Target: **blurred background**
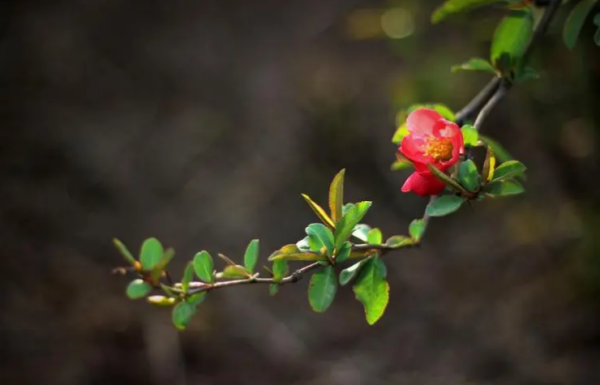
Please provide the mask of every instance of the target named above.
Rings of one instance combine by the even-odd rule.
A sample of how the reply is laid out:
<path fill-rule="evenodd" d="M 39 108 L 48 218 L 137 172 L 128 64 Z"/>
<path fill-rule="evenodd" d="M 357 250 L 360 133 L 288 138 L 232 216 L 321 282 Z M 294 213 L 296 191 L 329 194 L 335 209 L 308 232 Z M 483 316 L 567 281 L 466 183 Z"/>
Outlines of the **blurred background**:
<path fill-rule="evenodd" d="M 154 236 L 178 251 L 171 272 L 178 277 L 185 262 L 202 249 L 240 259 L 250 239 L 259 238 L 264 259 L 279 246 L 302 239 L 305 226 L 316 218 L 299 195 L 303 192 L 324 203 L 330 179 L 345 166 L 347 200 L 374 200 L 366 220 L 389 235 L 406 233 L 408 222 L 421 216 L 427 200 L 399 192 L 410 171 L 390 172 L 396 148 L 391 142 L 399 109 L 417 102 L 441 102 L 458 111 L 490 80 L 487 74 L 450 72 L 450 67 L 474 56 L 487 56 L 489 41 L 502 12 L 491 8 L 454 17 L 432 26 L 428 18 L 439 1 L 294 0 L 278 1 L 59 0 L 55 1 L 4 1 L 0 6 L 0 216 L 0 384 L 206 384 L 375 384 L 434 385 L 440 384 L 583 385 L 600 384 L 600 262 L 599 145 L 600 51 L 593 43 L 594 28 L 590 19 L 575 50 L 569 52 L 559 38 L 566 11 L 562 11 L 533 60 L 543 79 L 515 87 L 482 128 L 529 167 L 526 195 L 490 201 L 432 223 L 422 248 L 387 255 L 391 295 L 386 315 L 372 328 L 366 324 L 362 308 L 349 288 L 341 289 L 332 307 L 324 315 L 311 312 L 306 296 L 307 280 L 282 288 L 276 298 L 269 297 L 267 286 L 240 287 L 213 293 L 185 333 L 172 328 L 169 311 L 125 298 L 126 277 L 110 275 L 111 269 L 125 264 L 110 240 L 117 236 L 136 252 L 144 238 Z"/>

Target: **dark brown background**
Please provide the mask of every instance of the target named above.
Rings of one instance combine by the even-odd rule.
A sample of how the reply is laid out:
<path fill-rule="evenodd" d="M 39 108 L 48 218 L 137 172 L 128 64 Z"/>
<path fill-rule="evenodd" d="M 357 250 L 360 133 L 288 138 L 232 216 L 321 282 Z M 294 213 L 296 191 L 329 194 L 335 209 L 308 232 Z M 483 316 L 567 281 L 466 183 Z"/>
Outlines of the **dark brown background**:
<path fill-rule="evenodd" d="M 433 221 L 422 249 L 389 255 L 390 305 L 382 321 L 369 328 L 350 289 L 344 289 L 326 314 L 311 313 L 306 298 L 306 282 L 282 289 L 279 296 L 270 299 L 266 287 L 244 287 L 213 293 L 187 331 L 179 334 L 170 324 L 169 311 L 125 299 L 126 278 L 111 276 L 110 269 L 124 263 L 110 242 L 116 235 L 136 251 L 144 237 L 155 236 L 178 251 L 173 272 L 179 274 L 184 262 L 202 248 L 240 258 L 249 239 L 260 238 L 264 258 L 278 246 L 301 239 L 305 225 L 315 219 L 299 195 L 306 192 L 323 203 L 330 178 L 342 167 L 347 167 L 347 199 L 368 199 L 376 202 L 366 220 L 381 227 L 386 235 L 404 232 L 409 221 L 420 216 L 427 201 L 398 191 L 408 173 L 388 171 L 396 149 L 390 142 L 398 109 L 414 102 L 442 102 L 458 110 L 489 80 L 485 74 L 450 74 L 449 67 L 476 55 L 485 56 L 499 11 L 477 11 L 432 27 L 427 20 L 437 1 L 289 0 L 285 1 L 67 0 L 2 2 L 0 50 L 0 237 L 1 243 L 0 384 L 401 384 L 405 385 L 470 384 L 600 384 L 600 272 L 598 184 L 598 48 L 593 45 L 591 21 L 576 49 L 569 53 L 560 40 L 560 26 L 556 24 L 533 60 L 543 79 L 515 88 L 494 112 L 483 128 L 529 166 L 528 193 L 516 198 L 484 202 L 450 217 Z M 399 7 L 409 18 L 399 27 L 413 33 L 402 39 L 387 38 L 379 26 L 381 14 Z"/>

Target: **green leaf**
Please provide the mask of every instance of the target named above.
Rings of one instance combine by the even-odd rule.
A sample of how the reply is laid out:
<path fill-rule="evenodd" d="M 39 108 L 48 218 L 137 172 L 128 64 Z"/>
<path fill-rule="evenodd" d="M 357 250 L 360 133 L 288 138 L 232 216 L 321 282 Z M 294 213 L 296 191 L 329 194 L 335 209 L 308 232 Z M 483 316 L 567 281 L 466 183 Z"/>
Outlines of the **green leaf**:
<path fill-rule="evenodd" d="M 400 248 L 414 245 L 416 241 L 418 242 L 418 240 L 415 240 L 409 237 L 401 235 L 395 235 L 387 239 L 386 244 L 388 248 L 396 249 Z"/>
<path fill-rule="evenodd" d="M 483 190 L 487 195 L 494 197 L 506 196 L 511 195 L 516 195 L 524 192 L 524 189 L 520 183 L 512 179 L 502 180 L 504 181 L 493 182 L 487 185 Z"/>
<path fill-rule="evenodd" d="M 275 283 L 269 285 L 269 292 L 271 296 L 275 296 L 277 293 L 279 289 L 279 285 Z"/>
<path fill-rule="evenodd" d="M 327 310 L 333 301 L 337 291 L 337 282 L 335 272 L 333 266 L 328 266 L 312 275 L 310 282 L 308 296 L 310 305 L 315 312 L 321 313 Z"/>
<path fill-rule="evenodd" d="M 254 238 L 249 244 L 245 252 L 244 259 L 244 264 L 248 272 L 253 273 L 255 269 L 258 258 L 259 248 L 259 240 Z"/>
<path fill-rule="evenodd" d="M 193 262 L 194 269 L 196 274 L 201 280 L 205 282 L 212 283 L 214 280 L 213 271 L 214 273 L 214 263 L 212 258 L 207 251 L 203 250 L 195 255 Z"/>
<path fill-rule="evenodd" d="M 520 176 L 526 171 L 526 166 L 522 163 L 516 160 L 512 160 L 503 163 L 498 166 L 494 171 L 492 182 L 500 181 L 503 180 L 515 177 Z"/>
<path fill-rule="evenodd" d="M 448 16 L 457 13 L 470 10 L 475 8 L 480 7 L 501 1 L 499 0 L 447 0 L 444 4 L 437 8 L 433 13 L 431 18 L 431 22 L 435 24 L 439 22 Z"/>
<path fill-rule="evenodd" d="M 224 268 L 224 269 L 221 275 L 222 278 L 248 278 L 250 277 L 250 273 L 246 270 L 244 266 L 236 265 L 229 265 Z"/>
<path fill-rule="evenodd" d="M 596 31 L 594 35 L 594 41 L 596 45 L 600 46 L 600 26 Z"/>
<path fill-rule="evenodd" d="M 123 256 L 125 259 L 127 261 L 134 266 L 136 266 L 135 265 L 137 261 L 136 260 L 124 244 L 119 240 L 115 238 L 114 240 L 113 238 L 113 242 L 116 247 Z"/>
<path fill-rule="evenodd" d="M 302 194 L 302 196 L 314 212 L 324 224 L 328 226 L 329 228 L 334 229 L 335 225 L 332 220 L 322 208 L 311 199 L 308 195 L 304 194 Z"/>
<path fill-rule="evenodd" d="M 176 298 L 168 297 L 160 295 L 155 295 L 147 297 L 147 301 L 151 304 L 158 306 L 171 306 L 176 302 Z"/>
<path fill-rule="evenodd" d="M 368 259 L 364 259 L 352 265 L 347 268 L 342 270 L 339 275 L 339 281 L 340 285 L 344 286 L 354 279 L 360 272 L 362 268 L 370 259 L 369 257 Z"/>
<path fill-rule="evenodd" d="M 371 325 L 377 322 L 385 312 L 389 299 L 389 285 L 385 278 L 385 266 L 381 260 L 377 257 L 369 260 L 361 270 L 354 285 L 353 290 L 357 299 L 363 304 L 367 321 Z"/>
<path fill-rule="evenodd" d="M 504 149 L 502 145 L 501 145 L 496 141 L 491 138 L 484 136 L 480 134 L 479 138 L 483 143 L 492 148 L 493 151 L 498 161 L 503 162 L 513 159 L 513 156 Z"/>
<path fill-rule="evenodd" d="M 342 216 L 346 215 L 347 212 L 354 207 L 355 207 L 355 204 L 353 203 L 345 203 L 342 210 Z"/>
<path fill-rule="evenodd" d="M 147 238 L 143 243 L 141 248 L 140 257 L 140 261 L 143 269 L 147 270 L 151 270 L 155 265 L 159 263 L 162 258 L 163 254 L 163 248 L 160 242 L 155 238 Z"/>
<path fill-rule="evenodd" d="M 357 224 L 354 228 L 352 232 L 352 236 L 364 242 L 368 242 L 368 236 L 367 238 L 368 233 L 371 229 L 371 227 L 365 224 Z"/>
<path fill-rule="evenodd" d="M 459 65 L 452 66 L 451 69 L 452 72 L 455 72 L 463 70 L 472 71 L 480 71 L 492 73 L 495 73 L 495 69 L 487 60 L 480 58 L 471 58 L 466 62 Z"/>
<path fill-rule="evenodd" d="M 297 248 L 299 253 L 300 250 L 301 251 L 303 252 L 310 251 L 309 237 L 307 235 L 306 237 L 296 243 L 295 245 Z"/>
<path fill-rule="evenodd" d="M 382 243 L 382 239 L 383 237 L 380 229 L 376 228 L 375 228 L 373 229 L 372 229 L 368 232 L 367 237 L 368 238 L 367 243 L 373 245 L 378 245 Z"/>
<path fill-rule="evenodd" d="M 186 302 L 197 307 L 199 305 L 205 300 L 207 293 L 206 291 L 203 291 L 192 295 L 187 298 L 186 297 Z"/>
<path fill-rule="evenodd" d="M 416 241 L 420 241 L 424 233 L 426 228 L 426 224 L 424 220 L 422 219 L 415 219 L 410 223 L 409 228 L 409 234 L 412 239 Z"/>
<path fill-rule="evenodd" d="M 336 263 L 341 263 L 343 262 L 349 258 L 351 254 L 352 244 L 349 242 L 345 242 L 339 250 L 337 250 L 336 258 L 335 259 Z"/>
<path fill-rule="evenodd" d="M 466 124 L 461 127 L 461 132 L 463 136 L 464 145 L 467 146 L 475 146 L 477 143 L 479 139 L 479 135 L 477 130 L 474 126 Z"/>
<path fill-rule="evenodd" d="M 331 218 L 334 223 L 338 222 L 342 216 L 343 201 L 344 181 L 345 169 L 342 169 L 334 178 L 330 186 L 329 195 L 329 207 L 330 205 Z"/>
<path fill-rule="evenodd" d="M 197 311 L 197 306 L 184 301 L 182 301 L 175 306 L 172 311 L 172 321 L 175 327 L 180 330 L 184 330 L 187 326 L 189 322 L 192 317 Z"/>
<path fill-rule="evenodd" d="M 593 21 L 594 25 L 600 27 L 600 13 L 597 13 L 594 17 Z"/>
<path fill-rule="evenodd" d="M 445 195 L 439 197 L 433 201 L 429 203 L 426 209 L 426 214 L 432 217 L 439 217 L 447 215 L 457 211 L 460 207 L 466 200 L 460 197 L 452 195 Z"/>
<path fill-rule="evenodd" d="M 492 43 L 490 57 L 493 64 L 499 71 L 505 74 L 514 68 L 523 54 L 531 38 L 533 31 L 533 16 L 530 8 L 521 8 L 521 9 L 509 11 L 508 15 L 503 18 L 495 31 Z"/>
<path fill-rule="evenodd" d="M 472 160 L 468 159 L 460 164 L 458 172 L 458 179 L 460 183 L 463 187 L 469 191 L 473 192 L 477 191 L 480 187 L 480 176 L 478 172 L 477 168 L 475 164 Z"/>
<path fill-rule="evenodd" d="M 575 46 L 586 18 L 598 0 L 582 0 L 574 6 L 563 27 L 563 40 L 565 44 L 569 49 L 573 49 Z"/>
<path fill-rule="evenodd" d="M 273 270 L 273 278 L 275 282 L 279 282 L 287 275 L 288 271 L 288 264 L 286 260 L 278 260 L 273 263 L 272 272 Z"/>
<path fill-rule="evenodd" d="M 441 171 L 431 164 L 427 164 L 428 169 L 441 181 L 445 183 L 448 186 L 452 188 L 457 191 L 463 192 L 467 191 L 455 180 Z"/>
<path fill-rule="evenodd" d="M 437 104 L 429 104 L 424 107 L 429 108 L 430 108 L 436 111 L 437 112 L 444 118 L 453 122 L 456 118 L 455 114 L 450 108 L 443 104 L 435 103 Z"/>
<path fill-rule="evenodd" d="M 412 163 L 409 161 L 405 159 L 401 160 L 398 160 L 393 163 L 392 162 L 391 168 L 390 166 L 391 171 L 397 171 L 407 169 L 412 167 Z"/>
<path fill-rule="evenodd" d="M 484 183 L 488 183 L 492 179 L 496 163 L 496 158 L 493 150 L 490 146 L 486 146 L 487 150 L 486 155 L 483 166 L 482 172 L 482 176 L 484 180 Z"/>
<path fill-rule="evenodd" d="M 182 290 L 185 294 L 189 290 L 189 286 L 191 281 L 192 281 L 194 274 L 194 267 L 192 262 L 188 262 L 184 271 L 184 273 L 181 284 Z"/>
<path fill-rule="evenodd" d="M 329 256 L 333 255 L 333 251 L 335 247 L 334 242 L 333 234 L 329 228 L 324 225 L 319 223 L 314 223 L 316 224 L 311 224 L 306 228 L 306 232 L 309 237 L 309 243 L 312 242 L 316 246 L 317 250 L 312 249 L 315 251 L 319 250 L 323 247 L 325 247 L 327 255 Z"/>
<path fill-rule="evenodd" d="M 531 80 L 538 79 L 539 75 L 537 71 L 531 67 L 526 67 L 516 72 L 514 82 L 517 83 L 522 83 L 526 81 Z"/>
<path fill-rule="evenodd" d="M 152 286 L 148 283 L 140 279 L 134 279 L 127 287 L 126 292 L 127 296 L 131 299 L 137 299 L 141 298 L 145 296 L 152 291 Z"/>
<path fill-rule="evenodd" d="M 335 247 L 340 248 L 345 241 L 347 241 L 355 226 L 360 222 L 367 212 L 373 202 L 367 201 L 356 203 L 352 208 L 351 207 L 341 219 L 335 229 Z"/>
<path fill-rule="evenodd" d="M 269 261 L 277 261 L 281 260 L 294 261 L 326 261 L 328 260 L 327 256 L 316 253 L 310 252 L 300 252 L 298 253 L 290 254 L 278 253 L 280 254 L 275 254 L 269 257 Z"/>
<path fill-rule="evenodd" d="M 174 249 L 169 248 L 164 252 L 160 261 L 152 268 L 151 273 L 151 277 L 154 282 L 158 282 L 159 279 L 167 266 L 173 258 L 175 253 Z"/>
<path fill-rule="evenodd" d="M 392 138 L 392 143 L 399 145 L 404 137 L 408 135 L 409 133 L 408 128 L 406 122 L 403 122 L 397 129 L 394 134 Z"/>

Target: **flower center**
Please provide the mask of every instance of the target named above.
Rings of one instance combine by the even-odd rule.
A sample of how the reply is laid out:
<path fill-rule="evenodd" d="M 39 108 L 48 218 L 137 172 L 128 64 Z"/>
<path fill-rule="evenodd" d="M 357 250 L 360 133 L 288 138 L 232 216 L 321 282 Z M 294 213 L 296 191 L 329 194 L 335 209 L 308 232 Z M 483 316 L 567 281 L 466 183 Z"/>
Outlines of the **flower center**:
<path fill-rule="evenodd" d="M 429 156 L 439 161 L 447 161 L 452 158 L 452 154 L 453 146 L 451 140 L 447 138 L 428 138 L 424 148 L 425 149 L 424 154 L 425 156 Z"/>

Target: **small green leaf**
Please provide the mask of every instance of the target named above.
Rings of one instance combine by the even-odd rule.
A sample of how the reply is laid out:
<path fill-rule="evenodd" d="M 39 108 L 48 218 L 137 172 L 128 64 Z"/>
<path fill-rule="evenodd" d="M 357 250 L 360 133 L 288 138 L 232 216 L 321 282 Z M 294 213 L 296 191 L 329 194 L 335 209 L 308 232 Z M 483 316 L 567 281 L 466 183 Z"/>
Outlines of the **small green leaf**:
<path fill-rule="evenodd" d="M 512 160 L 503 163 L 498 166 L 494 171 L 492 182 L 494 182 L 512 178 L 514 177 L 521 176 L 526 170 L 526 166 L 522 163 L 516 160 Z"/>
<path fill-rule="evenodd" d="M 445 195 L 439 197 L 433 201 L 429 203 L 426 209 L 426 214 L 432 217 L 439 217 L 447 215 L 457 211 L 460 207 L 466 200 L 460 197 L 452 195 Z"/>
<path fill-rule="evenodd" d="M 171 306 L 176 303 L 176 299 L 171 297 L 168 297 L 160 295 L 155 295 L 147 297 L 147 301 L 152 304 L 158 306 Z"/>
<path fill-rule="evenodd" d="M 387 239 L 386 244 L 388 248 L 396 249 L 400 248 L 414 245 L 419 240 L 414 240 L 411 238 L 406 236 L 400 235 L 395 235 Z"/>
<path fill-rule="evenodd" d="M 335 247 L 339 249 L 345 241 L 347 241 L 354 228 L 364 217 L 371 206 L 372 202 L 368 201 L 356 203 L 352 208 L 351 207 L 341 219 L 335 229 Z"/>
<path fill-rule="evenodd" d="M 494 197 L 506 196 L 511 195 L 516 195 L 524 192 L 524 189 L 520 183 L 511 179 L 507 179 L 509 180 L 505 180 L 491 183 L 486 186 L 483 191 L 488 195 Z"/>
<path fill-rule="evenodd" d="M 403 122 L 397 129 L 394 134 L 392 138 L 392 143 L 399 145 L 402 142 L 403 138 L 409 134 L 408 128 L 406 122 Z"/>
<path fill-rule="evenodd" d="M 498 161 L 503 162 L 513 159 L 513 156 L 507 151 L 496 141 L 488 137 L 484 136 L 480 134 L 479 138 L 483 143 L 492 148 L 493 151 Z"/>
<path fill-rule="evenodd" d="M 355 207 L 355 204 L 353 203 L 345 203 L 342 209 L 342 216 L 346 215 L 347 212 L 354 207 Z"/>
<path fill-rule="evenodd" d="M 563 32 L 563 40 L 566 46 L 570 49 L 574 48 L 586 18 L 598 0 L 580 0 L 573 8 L 564 25 Z"/>
<path fill-rule="evenodd" d="M 431 164 L 427 164 L 428 169 L 441 181 L 445 183 L 448 186 L 452 188 L 457 191 L 463 192 L 467 191 L 455 180 L 441 171 Z"/>
<path fill-rule="evenodd" d="M 354 228 L 352 232 L 352 236 L 364 242 L 368 242 L 368 236 L 367 238 L 368 233 L 371 229 L 371 227 L 365 224 L 357 224 Z"/>
<path fill-rule="evenodd" d="M 206 290 L 198 293 L 191 295 L 187 298 L 186 297 L 186 302 L 197 307 L 198 306 L 205 300 L 207 294 Z"/>
<path fill-rule="evenodd" d="M 273 278 L 275 282 L 279 282 L 287 275 L 288 271 L 288 264 L 286 260 L 278 260 L 273 263 L 272 272 L 273 270 Z"/>
<path fill-rule="evenodd" d="M 329 203 L 331 215 L 331 218 L 334 223 L 338 222 L 342 216 L 343 199 L 344 183 L 344 179 L 345 169 L 342 169 L 334 178 L 330 186 L 329 197 Z"/>
<path fill-rule="evenodd" d="M 310 252 L 301 252 L 299 253 L 289 254 L 285 254 L 281 253 L 272 255 L 269 257 L 269 261 L 277 261 L 281 260 L 294 261 L 326 261 L 328 260 L 327 256 L 316 253 Z"/>
<path fill-rule="evenodd" d="M 471 147 L 476 145 L 479 139 L 479 135 L 477 130 L 474 126 L 466 124 L 461 127 L 461 132 L 463 136 L 464 145 L 467 146 L 471 146 Z"/>
<path fill-rule="evenodd" d="M 202 281 L 210 283 L 214 281 L 213 273 L 214 269 L 214 263 L 212 258 L 207 251 L 203 250 L 195 255 L 193 262 L 194 269 L 196 274 Z"/>
<path fill-rule="evenodd" d="M 140 257 L 140 261 L 143 269 L 147 270 L 151 270 L 155 265 L 159 263 L 162 258 L 163 254 L 163 248 L 160 242 L 155 238 L 147 238 L 143 243 L 141 248 Z"/>
<path fill-rule="evenodd" d="M 424 233 L 426 228 L 426 224 L 424 220 L 422 219 L 415 219 L 410 223 L 409 228 L 409 234 L 412 239 L 416 241 L 420 241 Z M 388 239 L 388 243 L 389 245 L 389 241 Z"/>
<path fill-rule="evenodd" d="M 258 258 L 259 248 L 259 240 L 254 238 L 249 244 L 245 252 L 244 259 L 244 264 L 248 272 L 253 273 L 255 269 Z"/>
<path fill-rule="evenodd" d="M 271 296 L 275 296 L 278 292 L 279 288 L 279 285 L 275 283 L 269 285 L 269 293 Z"/>
<path fill-rule="evenodd" d="M 370 259 L 364 259 L 352 265 L 347 268 L 342 270 L 339 275 L 339 281 L 340 285 L 344 286 L 354 279 L 360 272 L 362 268 Z"/>
<path fill-rule="evenodd" d="M 389 301 L 389 285 L 385 278 L 385 266 L 381 260 L 377 257 L 369 260 L 361 270 L 353 287 L 356 298 L 363 304 L 367 321 L 371 325 L 377 322 L 384 313 Z"/>
<path fill-rule="evenodd" d="M 186 266 L 183 276 L 181 284 L 182 290 L 185 293 L 187 293 L 191 281 L 192 281 L 194 274 L 194 267 L 192 262 L 189 262 Z"/>
<path fill-rule="evenodd" d="M 533 16 L 530 8 L 521 8 L 521 9 L 509 11 L 508 15 L 503 18 L 494 33 L 491 49 L 490 58 L 494 66 L 501 72 L 505 74 L 514 68 L 523 54 L 531 38 L 533 31 Z"/>
<path fill-rule="evenodd" d="M 222 278 L 248 278 L 250 277 L 250 273 L 246 270 L 244 266 L 236 265 L 229 265 L 224 268 L 224 269 L 221 275 Z"/>
<path fill-rule="evenodd" d="M 308 298 L 309 296 L 309 302 L 313 310 L 320 313 L 326 311 L 334 300 L 337 290 L 337 282 L 335 272 L 333 266 L 328 266 L 312 275 L 311 280 L 310 279 Z"/>
<path fill-rule="evenodd" d="M 349 258 L 351 253 L 352 245 L 350 242 L 345 242 L 339 250 L 337 250 L 336 258 L 335 259 L 336 263 L 341 263 L 348 259 Z"/>
<path fill-rule="evenodd" d="M 482 176 L 486 184 L 491 180 L 493 176 L 496 163 L 496 158 L 493 150 L 490 146 L 486 146 L 487 149 L 486 156 L 483 166 L 482 172 Z"/>
<path fill-rule="evenodd" d="M 492 73 L 495 73 L 495 69 L 487 60 L 480 58 L 471 58 L 466 62 L 460 65 L 456 65 L 451 67 L 452 72 L 455 72 L 463 70 L 472 71 L 480 71 Z"/>
<path fill-rule="evenodd" d="M 306 228 L 306 232 L 309 237 L 309 243 L 313 242 L 312 243 L 316 249 L 315 251 L 320 250 L 324 246 L 326 250 L 327 255 L 331 256 L 335 247 L 334 242 L 333 234 L 329 228 L 324 225 L 319 223 L 314 223 L 316 224 L 311 224 Z"/>
<path fill-rule="evenodd" d="M 145 296 L 152 291 L 152 286 L 148 283 L 140 279 L 134 279 L 127 287 L 126 292 L 127 296 L 131 299 L 137 299 L 141 298 Z"/>
<path fill-rule="evenodd" d="M 376 228 L 374 228 L 369 231 L 367 235 L 367 243 L 373 245 L 378 245 L 382 243 L 382 239 L 383 237 L 380 229 Z"/>
<path fill-rule="evenodd" d="M 309 237 L 307 235 L 306 237 L 296 243 L 295 246 L 298 248 L 298 252 L 301 251 L 303 252 L 310 251 Z"/>
<path fill-rule="evenodd" d="M 189 322 L 192 317 L 197 311 L 197 307 L 193 304 L 183 301 L 176 305 L 173 309 L 172 314 L 172 321 L 175 327 L 180 330 L 184 330 L 187 326 Z"/>
<path fill-rule="evenodd" d="M 135 265 L 137 261 L 136 260 L 124 244 L 119 240 L 115 238 L 114 240 L 113 238 L 113 242 L 116 247 L 123 256 L 125 259 L 127 261 L 134 266 L 136 266 Z"/>
<path fill-rule="evenodd" d="M 472 160 L 468 159 L 460 164 L 458 172 L 458 179 L 460 183 L 463 187 L 469 191 L 473 192 L 477 191 L 480 187 L 480 176 L 478 172 L 477 168 L 475 164 Z"/>
<path fill-rule="evenodd" d="M 431 104 L 426 105 L 426 108 L 430 108 L 434 110 L 439 113 L 442 117 L 450 121 L 454 121 L 456 118 L 455 114 L 450 108 L 443 104 L 435 103 L 437 104 Z"/>
<path fill-rule="evenodd" d="M 174 249 L 169 248 L 164 252 L 160 261 L 152 268 L 151 273 L 151 277 L 154 282 L 158 282 L 159 279 L 167 266 L 173 258 L 175 253 Z"/>
<path fill-rule="evenodd" d="M 398 160 L 393 163 L 392 162 L 391 168 L 390 166 L 391 171 L 397 171 L 407 169 L 412 167 L 412 163 L 409 161 L 405 159 L 401 160 Z"/>
<path fill-rule="evenodd" d="M 520 69 L 515 75 L 514 83 L 522 83 L 526 81 L 531 80 L 538 79 L 539 75 L 537 71 L 531 67 L 527 67 Z"/>
<path fill-rule="evenodd" d="M 330 229 L 334 229 L 335 225 L 332 220 L 322 208 L 311 199 L 308 195 L 304 194 L 302 194 L 302 196 L 309 205 L 314 212 L 324 224 L 328 226 Z"/>
<path fill-rule="evenodd" d="M 453 14 L 470 10 L 476 8 L 491 4 L 502 0 L 447 0 L 439 7 L 433 13 L 431 18 L 431 22 L 435 24 L 439 22 L 448 16 Z"/>

